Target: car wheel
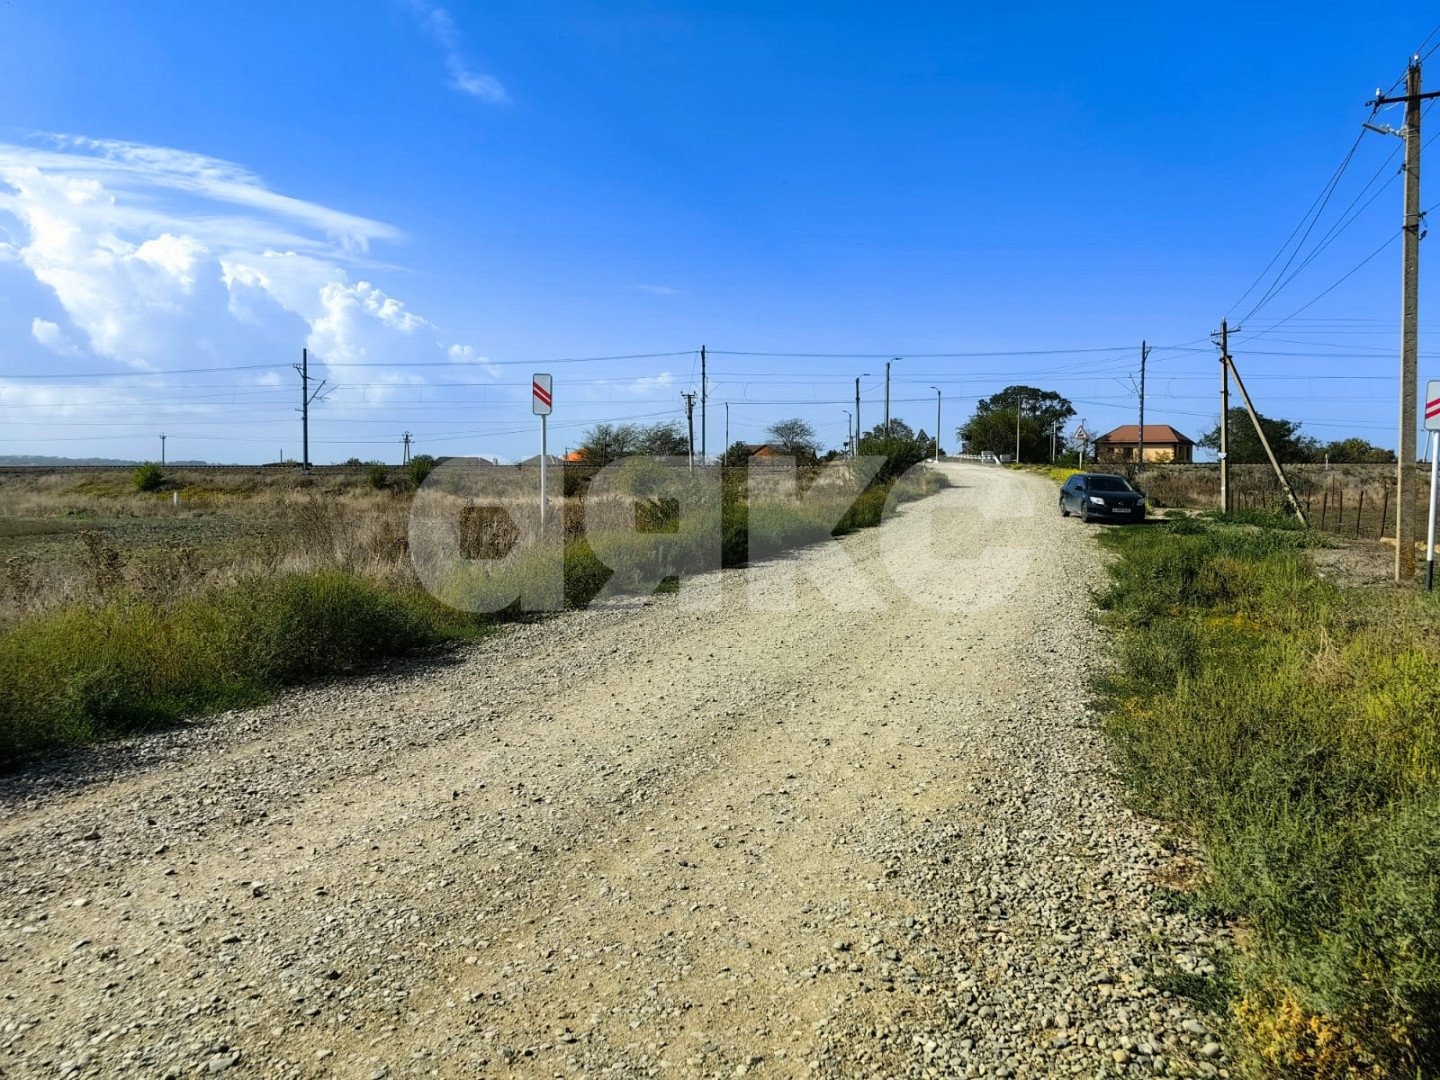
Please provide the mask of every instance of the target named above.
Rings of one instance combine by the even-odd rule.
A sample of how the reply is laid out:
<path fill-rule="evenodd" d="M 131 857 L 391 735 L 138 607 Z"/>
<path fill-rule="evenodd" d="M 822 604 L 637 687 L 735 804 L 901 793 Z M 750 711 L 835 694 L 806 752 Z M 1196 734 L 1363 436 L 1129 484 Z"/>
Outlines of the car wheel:
<path fill-rule="evenodd" d="M 1091 523 L 1091 516 L 1088 507 L 1082 507 L 1080 513 L 1080 517 L 1083 523 L 1087 524 L 1087 525 Z"/>
<path fill-rule="evenodd" d="M 1061 495 L 1059 502 L 1059 509 L 1062 517 L 1068 518 L 1070 516 L 1070 512 L 1066 507 L 1064 497 Z"/>

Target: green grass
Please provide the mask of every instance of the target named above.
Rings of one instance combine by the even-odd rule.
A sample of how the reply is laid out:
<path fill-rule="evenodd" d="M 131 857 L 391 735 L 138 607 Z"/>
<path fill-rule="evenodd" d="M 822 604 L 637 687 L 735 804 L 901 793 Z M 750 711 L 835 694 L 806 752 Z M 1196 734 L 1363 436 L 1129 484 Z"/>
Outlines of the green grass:
<path fill-rule="evenodd" d="M 1102 686 L 1108 728 L 1130 791 L 1140 808 L 1191 828 L 1208 853 L 1209 873 L 1197 903 L 1235 913 L 1253 934 L 1254 947 L 1239 967 L 1232 1011 L 1256 1075 L 1310 1077 L 1437 1075 L 1440 1064 L 1440 606 L 1418 591 L 1343 590 L 1316 577 L 1304 556 L 1314 537 L 1284 521 L 1219 517 L 1105 534 L 1102 541 L 1118 553 L 1099 601 L 1105 619 L 1118 629 L 1115 669 Z"/>

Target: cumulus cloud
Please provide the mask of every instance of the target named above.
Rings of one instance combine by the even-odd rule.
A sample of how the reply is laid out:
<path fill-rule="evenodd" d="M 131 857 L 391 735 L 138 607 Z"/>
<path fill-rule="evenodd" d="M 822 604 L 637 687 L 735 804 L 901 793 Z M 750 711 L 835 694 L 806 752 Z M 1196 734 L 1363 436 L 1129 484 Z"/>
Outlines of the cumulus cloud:
<path fill-rule="evenodd" d="M 92 354 L 140 370 L 177 366 L 178 359 L 233 364 L 237 357 L 274 357 L 306 345 L 317 363 L 394 365 L 448 355 L 436 326 L 356 271 L 371 243 L 399 238 L 388 225 L 270 191 L 259 177 L 236 164 L 172 149 L 70 136 L 54 136 L 42 146 L 0 145 L 0 228 L 8 239 L 0 263 L 5 274 L 23 269 L 55 294 L 68 325 L 36 317 L 31 330 L 36 341 L 58 355 Z"/>
<path fill-rule="evenodd" d="M 69 357 L 81 355 L 81 351 L 57 323 L 36 317 L 32 321 L 32 335 L 36 341 L 58 355 Z"/>
<path fill-rule="evenodd" d="M 464 54 L 461 36 L 452 16 L 445 8 L 420 0 L 411 0 L 411 8 L 415 13 L 422 27 L 440 49 L 453 89 L 492 104 L 507 104 L 510 99 L 505 87 L 496 77 L 475 70 Z"/>

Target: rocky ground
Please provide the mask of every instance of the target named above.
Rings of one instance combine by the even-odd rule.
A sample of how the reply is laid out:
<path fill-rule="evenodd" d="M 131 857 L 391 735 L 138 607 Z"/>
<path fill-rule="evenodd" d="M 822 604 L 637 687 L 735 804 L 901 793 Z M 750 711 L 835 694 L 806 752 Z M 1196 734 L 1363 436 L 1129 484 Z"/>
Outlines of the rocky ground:
<path fill-rule="evenodd" d="M 1203 977 L 1223 931 L 1160 912 L 1153 882 L 1175 870 L 1164 832 L 1123 808 L 1085 692 L 1103 647 L 1088 610 L 1101 559 L 1084 525 L 1057 517 L 1047 481 L 1007 471 L 947 465 L 957 486 L 906 509 L 891 523 L 781 561 L 722 574 L 719 608 L 693 611 L 681 594 L 522 626 L 456 655 L 290 695 L 276 705 L 46 763 L 0 784 L 0 1074 L 7 1077 L 871 1076 L 1227 1075 L 1216 1019 L 1161 988 L 1174 967 Z"/>

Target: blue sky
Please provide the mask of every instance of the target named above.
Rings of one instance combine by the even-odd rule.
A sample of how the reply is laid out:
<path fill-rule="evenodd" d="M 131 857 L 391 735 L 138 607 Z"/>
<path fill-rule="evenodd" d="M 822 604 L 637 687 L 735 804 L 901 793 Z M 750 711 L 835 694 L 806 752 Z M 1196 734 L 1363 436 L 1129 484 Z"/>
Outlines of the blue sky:
<path fill-rule="evenodd" d="M 163 430 L 171 457 L 257 462 L 299 453 L 296 361 L 304 345 L 331 395 L 313 409 L 312 459 L 398 458 L 401 431 L 414 432 L 417 451 L 523 457 L 539 448 L 526 390 L 533 369 L 555 372 L 554 446 L 564 448 L 595 420 L 684 418 L 679 393 L 698 387 L 698 347 L 711 350 L 709 449 L 719 452 L 727 400 L 733 439 L 759 440 L 770 421 L 802 414 L 837 446 L 861 371 L 866 427 L 879 418 L 884 357 L 894 356 L 894 413 L 931 430 L 935 384 L 944 390 L 946 443 L 977 398 L 1021 380 L 1067 393 L 1093 432 L 1133 420 L 1139 341 L 1154 343 L 1147 417 L 1198 436 L 1216 417 L 1217 366 L 1207 336 L 1227 313 L 1240 322 L 1286 261 L 1238 304 L 1352 147 L 1374 88 L 1389 86 L 1434 26 L 1407 9 L 1213 4 L 1160 13 L 1154 5 L 983 7 L 931 4 L 430 3 L 100 5 L 59 1 L 0 6 L 0 29 L 12 47 L 0 81 L 0 452 L 155 457 Z M 1354 268 L 1399 231 L 1398 138 L 1364 136 L 1292 270 L 1341 222 L 1347 226 L 1245 324 L 1232 349 L 1264 413 L 1300 419 L 1318 439 L 1356 434 L 1393 447 L 1397 376 L 1399 243 Z M 1426 348 L 1434 275 L 1422 272 L 1422 376 L 1440 373 L 1440 351 Z"/>

